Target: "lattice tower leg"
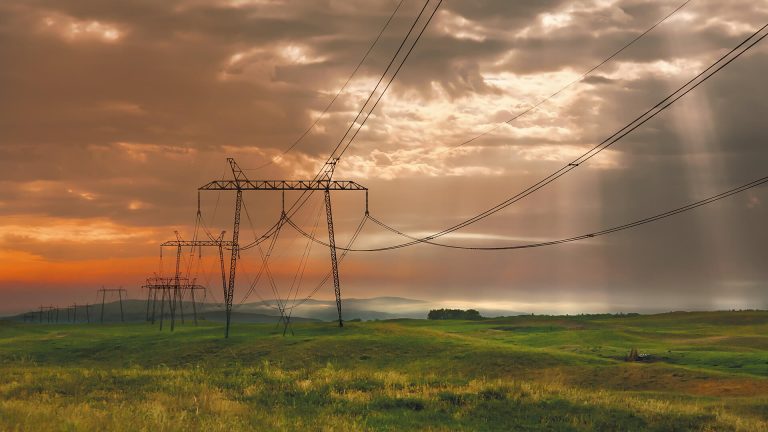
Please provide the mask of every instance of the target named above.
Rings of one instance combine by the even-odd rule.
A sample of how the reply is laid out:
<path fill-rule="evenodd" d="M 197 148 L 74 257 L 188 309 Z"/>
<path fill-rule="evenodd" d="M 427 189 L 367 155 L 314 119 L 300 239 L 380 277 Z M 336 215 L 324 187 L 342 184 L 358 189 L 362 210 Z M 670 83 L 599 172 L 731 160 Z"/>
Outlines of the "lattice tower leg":
<path fill-rule="evenodd" d="M 326 209 L 329 240 L 334 287 L 338 316 L 339 327 L 343 327 L 341 296 L 339 274 L 337 256 L 336 252 L 331 203 L 330 191 L 326 188 L 325 193 L 325 205 Z"/>

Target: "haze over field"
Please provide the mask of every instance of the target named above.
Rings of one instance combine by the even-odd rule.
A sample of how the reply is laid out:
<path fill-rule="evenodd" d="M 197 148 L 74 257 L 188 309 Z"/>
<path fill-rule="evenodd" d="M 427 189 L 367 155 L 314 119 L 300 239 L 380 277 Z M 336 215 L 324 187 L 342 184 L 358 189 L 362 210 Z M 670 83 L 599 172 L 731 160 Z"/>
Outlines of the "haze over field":
<path fill-rule="evenodd" d="M 347 78 L 396 5 L 393 0 L 333 1 L 186 0 L 118 2 L 91 0 L 0 1 L 0 238 L 0 315 L 20 312 L 47 303 L 96 302 L 96 288 L 124 286 L 139 299 L 141 280 L 159 270 L 157 245 L 178 230 L 184 238 L 192 238 L 199 185 L 230 174 L 224 158 L 233 156 L 243 168 L 255 168 L 275 158 L 311 125 Z M 766 2 L 696 0 L 590 76 L 526 116 L 456 150 L 448 149 L 514 116 L 583 74 L 681 4 L 677 1 L 484 1 L 445 1 L 389 91 L 338 166 L 335 178 L 354 180 L 369 187 L 371 214 L 411 235 L 427 235 L 460 222 L 532 184 L 608 136 L 722 55 L 768 20 Z M 529 250 L 492 252 L 455 251 L 422 245 L 379 253 L 351 253 L 342 264 L 342 293 L 346 297 L 402 296 L 448 306 L 558 313 L 692 309 L 768 308 L 768 271 L 765 254 L 768 195 L 763 186 L 684 215 L 617 234 L 566 245 Z M 768 42 L 763 42 L 655 119 L 567 176 L 502 212 L 441 239 L 450 244 L 485 246 L 559 239 L 635 220 L 704 198 L 766 174 Z M 309 178 L 317 171 L 371 89 L 422 4 L 407 0 L 351 84 L 316 127 L 295 149 L 263 169 L 245 171 L 250 178 Z M 241 235 L 249 241 L 275 223 L 280 211 L 279 193 L 246 193 L 249 216 Z M 290 285 L 306 242 L 294 232 L 286 229 L 271 260 L 272 272 L 283 287 Z M 337 243 L 346 244 L 364 211 L 361 194 L 334 194 Z M 201 195 L 205 223 L 214 232 L 232 229 L 232 194 L 208 192 Z M 249 299 L 243 297 L 259 266 L 258 250 L 245 251 L 234 302 L 273 297 L 264 280 Z M 315 245 L 311 250 L 301 296 L 307 295 L 329 269 L 328 249 Z M 405 240 L 368 223 L 357 242 L 358 247 L 388 246 Z M 195 274 L 221 300 L 215 257 L 210 252 Z M 309 231 L 314 226 L 322 202 L 315 196 L 295 219 Z M 329 300 L 334 291 L 327 285 L 314 297 Z M 166 251 L 162 272 L 172 269 L 172 251 Z"/>

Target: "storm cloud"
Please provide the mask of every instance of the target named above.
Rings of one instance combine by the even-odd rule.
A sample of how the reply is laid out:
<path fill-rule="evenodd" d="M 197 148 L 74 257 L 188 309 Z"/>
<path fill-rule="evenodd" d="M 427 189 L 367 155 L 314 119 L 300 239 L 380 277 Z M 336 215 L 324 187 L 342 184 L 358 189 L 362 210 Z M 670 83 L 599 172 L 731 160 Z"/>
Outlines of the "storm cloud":
<path fill-rule="evenodd" d="M 138 296 L 141 279 L 158 270 L 158 243 L 173 238 L 174 229 L 191 239 L 197 204 L 197 186 L 230 175 L 225 157 L 234 157 L 243 168 L 268 167 L 245 171 L 252 178 L 305 178 L 319 169 L 380 76 L 423 3 L 406 0 L 350 84 L 306 138 L 284 157 L 281 153 L 315 121 L 345 81 L 398 3 L 392 0 L 359 1 L 185 0 L 157 1 L 31 0 L 0 2 L 0 295 L 5 299 L 0 312 L 20 311 L 43 302 L 68 302 L 91 298 L 100 285 L 124 285 Z M 516 121 L 497 126 L 576 79 L 680 5 L 678 1 L 445 1 L 393 84 L 339 164 L 336 175 L 369 186 L 372 215 L 412 235 L 427 235 L 462 221 L 529 186 L 616 131 L 768 22 L 766 2 L 695 0 L 588 77 Z M 580 243 L 523 251 L 481 252 L 446 250 L 423 245 L 381 253 L 351 253 L 342 266 L 345 296 L 399 295 L 457 305 L 501 303 L 513 310 L 569 312 L 768 307 L 768 268 L 765 264 L 767 197 L 764 186 L 663 222 Z M 666 211 L 766 175 L 768 41 L 764 41 L 656 118 L 595 159 L 514 206 L 442 239 L 454 245 L 491 246 L 569 237 Z M 243 229 L 248 240 L 272 226 L 280 212 L 280 195 L 248 193 L 249 221 Z M 289 286 L 305 242 L 287 228 L 277 245 L 273 266 L 280 282 Z M 232 196 L 207 191 L 201 195 L 203 214 L 211 231 L 231 230 Z M 363 197 L 336 195 L 338 244 L 351 235 L 362 213 Z M 356 245 L 363 248 L 406 241 L 369 223 Z M 304 293 L 328 270 L 327 250 L 313 246 Z M 259 262 L 256 249 L 244 254 L 245 272 L 235 294 L 238 302 Z M 295 218 L 310 231 L 320 203 L 316 196 Z M 491 128 L 496 129 L 464 146 L 455 146 Z M 327 299 L 333 291 L 326 287 L 316 295 Z"/>

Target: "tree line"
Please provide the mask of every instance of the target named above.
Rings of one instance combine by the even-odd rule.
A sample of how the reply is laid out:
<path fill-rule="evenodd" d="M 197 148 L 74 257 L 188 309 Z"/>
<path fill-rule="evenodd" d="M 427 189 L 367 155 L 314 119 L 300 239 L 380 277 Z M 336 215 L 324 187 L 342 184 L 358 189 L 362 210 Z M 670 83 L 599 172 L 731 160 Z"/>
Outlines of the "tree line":
<path fill-rule="evenodd" d="M 466 310 L 456 309 L 435 309 L 429 311 L 427 319 L 432 320 L 478 320 L 483 318 L 477 310 L 471 309 Z"/>

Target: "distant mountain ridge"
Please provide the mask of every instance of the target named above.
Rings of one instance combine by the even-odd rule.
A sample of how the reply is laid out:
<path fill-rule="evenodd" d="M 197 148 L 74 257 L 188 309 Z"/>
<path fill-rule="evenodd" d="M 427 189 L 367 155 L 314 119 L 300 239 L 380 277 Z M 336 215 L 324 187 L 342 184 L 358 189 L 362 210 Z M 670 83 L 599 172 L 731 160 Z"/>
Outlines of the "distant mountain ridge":
<path fill-rule="evenodd" d="M 446 307 L 430 301 L 390 296 L 363 299 L 347 298 L 342 300 L 342 313 L 345 320 L 359 319 L 364 320 L 378 320 L 403 318 L 426 319 L 430 309 Z M 272 298 L 267 300 L 234 305 L 232 318 L 234 322 L 277 322 L 279 318 L 278 302 Z M 292 310 L 292 321 L 334 321 L 339 319 L 335 300 L 326 300 L 308 299 Z M 123 300 L 123 317 L 126 322 L 136 322 L 145 321 L 152 313 L 152 302 L 148 305 L 146 300 Z M 196 303 L 198 318 L 213 321 L 225 321 L 224 306 L 214 303 Z M 120 305 L 117 300 L 104 304 L 104 322 L 119 322 L 121 318 Z M 485 317 L 518 315 L 522 312 L 476 308 Z M 177 319 L 181 319 L 182 312 L 185 319 L 193 319 L 193 304 L 189 301 L 184 301 L 182 310 L 177 309 Z M 91 322 L 101 322 L 101 304 L 92 304 L 88 316 Z M 78 309 L 77 322 L 86 322 L 85 307 Z M 67 322 L 67 313 L 65 309 L 59 309 L 59 323 Z M 40 312 L 31 310 L 33 322 L 40 322 Z M 16 321 L 23 321 L 25 313 L 5 318 Z M 155 318 L 159 319 L 161 307 L 159 301 L 155 306 Z M 47 322 L 48 316 L 44 313 L 42 322 Z M 168 318 L 167 303 L 163 310 Z"/>

